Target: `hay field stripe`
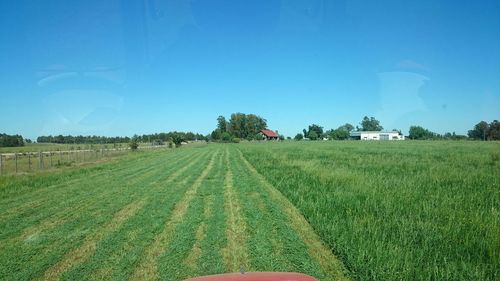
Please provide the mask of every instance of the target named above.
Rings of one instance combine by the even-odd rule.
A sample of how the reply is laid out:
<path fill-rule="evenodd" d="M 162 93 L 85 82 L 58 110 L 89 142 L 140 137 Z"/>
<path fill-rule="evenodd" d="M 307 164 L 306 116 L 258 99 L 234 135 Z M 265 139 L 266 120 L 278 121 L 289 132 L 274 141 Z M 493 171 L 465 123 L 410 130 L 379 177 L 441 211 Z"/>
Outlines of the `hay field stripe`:
<path fill-rule="evenodd" d="M 298 233 L 309 249 L 309 253 L 319 264 L 329 280 L 351 280 L 345 273 L 347 271 L 342 263 L 322 241 L 306 220 L 284 195 L 267 181 L 265 177 L 260 174 L 246 159 L 243 155 L 240 150 L 238 150 L 240 158 L 251 173 L 262 183 L 262 187 L 273 197 L 276 202 L 279 202 L 288 216 L 292 227 Z"/>
<path fill-rule="evenodd" d="M 74 218 L 75 216 L 79 216 L 77 211 L 81 211 L 96 203 L 96 198 L 94 193 L 90 192 L 83 194 L 83 198 L 75 196 L 71 201 L 62 206 L 56 205 L 51 210 L 52 212 L 45 215 L 47 219 L 43 220 L 37 224 L 24 229 L 20 236 L 7 240 L 0 240 L 0 249 L 6 245 L 14 243 L 17 241 L 21 241 L 37 233 L 43 232 Z M 127 186 L 132 186 L 137 182 L 142 181 L 150 175 L 152 176 L 162 174 L 165 172 L 158 169 L 150 169 L 150 173 L 143 174 L 141 177 L 138 177 L 133 180 L 126 183 Z M 98 198 L 103 198 L 114 193 L 118 189 L 123 189 L 123 187 L 115 182 L 113 182 L 112 188 L 106 188 L 104 192 L 97 192 Z M 189 154 L 185 157 L 183 157 L 175 162 L 180 162 L 191 159 L 194 156 Z M 180 173 L 177 171 L 169 177 L 175 177 Z M 77 206 L 70 202 L 78 202 Z M 69 206 L 61 210 L 61 207 L 67 206 L 68 204 Z M 98 187 L 98 182 L 94 184 Z M 43 212 L 45 210 L 39 210 L 39 212 Z M 55 209 L 57 213 L 52 213 Z M 169 171 L 167 169 L 167 177 Z M 139 192 L 135 189 L 135 193 Z M 173 165 L 168 168 L 174 167 Z"/>
<path fill-rule="evenodd" d="M 189 170 L 194 165 L 202 164 L 208 152 L 196 153 L 194 158 L 196 158 L 193 162 L 191 156 L 185 161 L 178 162 L 171 168 L 176 169 L 177 165 L 183 165 L 178 169 L 164 181 L 159 181 L 154 183 L 152 188 L 142 189 L 145 193 L 142 198 L 146 202 L 145 207 L 141 210 L 142 214 L 140 213 L 125 223 L 137 226 L 137 223 L 141 221 L 139 217 L 151 215 L 149 208 L 156 204 L 166 200 L 171 202 L 171 198 L 159 197 L 157 194 L 158 191 L 167 190 L 170 192 L 182 192 L 182 187 L 191 176 L 186 176 L 181 182 L 174 184 L 176 180 L 185 174 L 186 170 Z M 99 276 L 99 279 L 108 279 L 112 277 L 109 275 L 117 273 L 111 270 L 105 270 L 101 266 L 97 271 L 87 267 L 84 267 L 90 276 Z M 120 229 L 120 232 L 115 232 L 107 238 L 113 239 L 115 236 L 129 230 Z M 121 254 L 127 254 L 123 251 L 113 252 L 112 250 L 114 258 L 118 258 Z M 89 261 L 92 264 L 100 264 L 99 258 Z M 135 239 L 135 232 L 129 233 L 134 237 L 127 237 L 127 239 Z M 116 248 L 124 247 L 128 247 L 119 243 Z M 74 272 L 69 272 L 69 276 L 73 276 Z M 102 253 L 95 253 L 98 254 L 102 257 Z M 101 244 L 107 241 L 102 240 Z M 127 242 L 121 239 L 125 244 Z M 76 272 L 80 272 L 80 270 L 76 270 Z M 98 248 L 97 251 L 102 250 Z M 70 279 L 73 277 L 66 277 Z M 125 274 L 123 271 L 121 274 Z"/>
<path fill-rule="evenodd" d="M 247 227 L 245 220 L 241 213 L 241 205 L 237 196 L 236 193 L 233 182 L 233 173 L 232 173 L 228 157 L 230 152 L 226 149 L 226 156 L 225 160 L 226 164 L 226 170 L 224 187 L 225 187 L 224 193 L 225 201 L 225 211 L 227 214 L 227 226 L 226 230 L 227 246 L 222 250 L 226 268 L 230 272 L 237 272 L 242 268 L 249 269 L 249 264 L 248 253 L 246 247 L 247 239 L 246 235 Z"/>
<path fill-rule="evenodd" d="M 120 227 L 125 221 L 136 213 L 144 205 L 144 201 L 137 201 L 126 206 L 118 212 L 115 215 L 109 223 L 91 235 L 84 241 L 83 245 L 65 255 L 63 259 L 55 265 L 49 268 L 45 273 L 41 280 L 59 280 L 59 275 L 75 265 L 84 261 L 95 251 L 97 243 L 105 236 Z"/>
<path fill-rule="evenodd" d="M 209 163 L 195 182 L 186 192 L 183 198 L 177 203 L 170 219 L 165 226 L 164 230 L 157 236 L 151 245 L 147 248 L 143 257 L 140 263 L 136 268 L 130 279 L 133 280 L 156 280 L 159 276 L 157 265 L 157 258 L 163 253 L 165 245 L 167 245 L 177 225 L 182 219 L 185 214 L 187 209 L 197 190 L 212 168 L 214 164 L 214 160 L 217 153 L 213 153 Z"/>

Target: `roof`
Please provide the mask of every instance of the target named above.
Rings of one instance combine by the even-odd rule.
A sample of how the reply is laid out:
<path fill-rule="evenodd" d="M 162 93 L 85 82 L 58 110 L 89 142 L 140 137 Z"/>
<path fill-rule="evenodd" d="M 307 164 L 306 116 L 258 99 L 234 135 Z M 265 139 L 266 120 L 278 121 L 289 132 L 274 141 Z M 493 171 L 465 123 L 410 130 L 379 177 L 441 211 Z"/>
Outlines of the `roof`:
<path fill-rule="evenodd" d="M 277 137 L 275 138 L 280 137 L 276 134 L 277 133 L 271 130 L 265 129 L 266 130 L 261 130 L 262 133 L 267 137 Z"/>
<path fill-rule="evenodd" d="M 352 136 L 358 136 L 362 134 L 399 134 L 399 132 L 397 131 L 351 131 L 350 134 Z"/>

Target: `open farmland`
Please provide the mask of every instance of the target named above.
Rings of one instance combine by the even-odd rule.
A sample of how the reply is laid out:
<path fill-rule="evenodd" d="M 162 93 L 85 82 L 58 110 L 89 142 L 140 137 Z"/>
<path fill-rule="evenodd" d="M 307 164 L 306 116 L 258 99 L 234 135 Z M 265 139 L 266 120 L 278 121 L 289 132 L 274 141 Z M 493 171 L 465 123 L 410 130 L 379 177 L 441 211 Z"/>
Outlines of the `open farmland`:
<path fill-rule="evenodd" d="M 320 236 L 344 263 L 353 278 L 360 280 L 498 280 L 500 260 L 500 143 L 496 142 L 431 142 L 345 142 L 297 143 L 241 146 L 243 154 L 267 180 L 282 192 L 302 213 Z"/>
<path fill-rule="evenodd" d="M 295 271 L 307 273 L 321 280 L 479 280 L 498 279 L 500 218 L 499 212 L 500 147 L 498 143 L 461 142 L 295 142 L 291 143 L 262 143 L 231 145 L 208 145 L 150 152 L 138 152 L 112 163 L 50 174 L 0 177 L 0 280 L 178 280 L 193 276 L 236 271 Z"/>
<path fill-rule="evenodd" d="M 238 150 L 233 146 L 212 145 L 157 152 L 139 153 L 122 161 L 79 170 L 48 175 L 1 178 L 0 187 L 0 280 L 7 280 L 95 280 L 99 279 L 112 280 L 179 280 L 186 277 L 215 273 L 239 271 L 241 267 L 248 271 L 294 271 L 305 272 L 324 280 L 344 278 L 342 265 L 323 244 L 292 205 L 249 165 Z"/>

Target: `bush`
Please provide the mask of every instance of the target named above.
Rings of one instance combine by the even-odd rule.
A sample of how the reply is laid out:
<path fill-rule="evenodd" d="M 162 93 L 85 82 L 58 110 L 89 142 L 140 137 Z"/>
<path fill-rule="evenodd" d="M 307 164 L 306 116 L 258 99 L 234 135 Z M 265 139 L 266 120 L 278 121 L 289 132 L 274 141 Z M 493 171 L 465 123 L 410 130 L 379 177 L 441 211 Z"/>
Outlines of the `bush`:
<path fill-rule="evenodd" d="M 176 147 L 180 147 L 185 140 L 183 136 L 182 135 L 177 133 L 178 134 L 173 134 L 172 138 L 172 142 L 174 143 Z"/>
<path fill-rule="evenodd" d="M 241 139 L 240 141 L 240 138 L 233 138 L 232 141 L 234 143 L 240 143 Z"/>
<path fill-rule="evenodd" d="M 221 137 L 222 141 L 224 142 L 228 142 L 232 140 L 232 136 L 227 132 L 224 132 Z"/>
<path fill-rule="evenodd" d="M 130 141 L 129 146 L 131 150 L 137 150 L 139 146 L 137 141 L 138 140 L 134 139 Z"/>

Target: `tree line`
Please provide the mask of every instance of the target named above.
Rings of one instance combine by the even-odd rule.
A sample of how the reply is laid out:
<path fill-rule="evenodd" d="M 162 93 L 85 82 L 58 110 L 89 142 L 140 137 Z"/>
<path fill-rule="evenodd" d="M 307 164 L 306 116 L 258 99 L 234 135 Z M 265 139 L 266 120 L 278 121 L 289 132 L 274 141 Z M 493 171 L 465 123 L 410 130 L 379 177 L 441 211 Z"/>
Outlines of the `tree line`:
<path fill-rule="evenodd" d="M 468 131 L 468 136 L 473 139 L 482 140 L 500 140 L 500 122 L 497 120 L 495 120 L 488 124 L 486 121 L 482 121 L 476 124 L 473 129 Z"/>
<path fill-rule="evenodd" d="M 497 119 L 489 123 L 482 121 L 475 125 L 473 129 L 468 131 L 468 135 L 459 135 L 454 132 L 448 132 L 444 134 L 439 134 L 417 125 L 410 126 L 408 138 L 414 140 L 463 140 L 467 139 L 480 140 L 500 140 L 500 123 Z M 347 123 L 335 129 L 324 130 L 324 127 L 317 124 L 312 124 L 303 130 L 294 137 L 295 140 L 303 140 L 301 139 L 316 140 L 324 139 L 333 140 L 346 140 L 350 138 L 350 134 L 355 128 L 352 124 Z M 384 129 L 379 120 L 374 117 L 365 116 L 361 121 L 358 127 L 356 125 L 356 131 L 381 131 Z M 394 129 L 391 131 L 397 131 L 402 136 L 401 130 Z"/>
<path fill-rule="evenodd" d="M 21 135 L 10 135 L 2 133 L 0 135 L 0 147 L 13 147 L 24 146 L 25 141 Z"/>
<path fill-rule="evenodd" d="M 104 144 L 121 143 L 125 143 L 130 141 L 130 137 L 122 137 L 116 136 L 118 137 L 92 136 L 84 136 L 80 135 L 76 136 L 68 135 L 57 135 L 55 136 L 49 135 L 47 136 L 40 136 L 36 139 L 38 143 L 46 143 L 69 144 Z"/>
<path fill-rule="evenodd" d="M 322 126 L 315 124 L 309 125 L 307 129 L 303 129 L 302 133 L 297 134 L 294 139 L 297 140 L 301 140 L 305 138 L 311 140 L 327 139 L 332 140 L 346 140 L 350 138 L 350 132 L 354 130 L 354 125 L 347 123 L 342 125 L 337 128 L 324 131 Z M 356 126 L 356 131 L 379 131 L 384 130 L 380 123 L 376 118 L 372 117 L 365 116 L 360 123 L 361 127 Z"/>
<path fill-rule="evenodd" d="M 166 143 L 172 143 L 179 147 L 184 141 L 206 140 L 206 137 L 202 134 L 190 132 L 181 132 L 173 131 L 173 132 L 149 134 L 137 135 L 137 134 L 132 137 L 124 137 L 116 136 L 118 137 L 92 136 L 81 136 L 83 135 L 75 136 L 70 135 L 44 136 L 37 137 L 37 143 L 76 144 L 106 144 L 125 143 L 129 143 L 130 147 L 134 149 L 138 147 L 138 143 L 150 143 L 153 145 L 163 145 Z"/>
<path fill-rule="evenodd" d="M 228 122 L 224 116 L 217 117 L 217 127 L 212 133 L 206 136 L 198 133 L 188 132 L 175 132 L 135 135 L 131 138 L 127 137 L 84 136 L 60 135 L 40 136 L 35 140 L 39 143 L 78 144 L 102 144 L 129 143 L 134 148 L 140 142 L 161 145 L 166 144 L 180 146 L 183 142 L 200 140 L 209 141 L 238 142 L 242 139 L 251 140 L 263 140 L 261 130 L 267 129 L 267 120 L 255 114 L 232 113 Z M 408 138 L 414 140 L 462 140 L 466 139 L 481 140 L 500 140 L 500 123 L 497 119 L 489 123 L 485 121 L 478 122 L 466 135 L 458 135 L 453 132 L 448 132 L 444 134 L 439 134 L 417 125 L 410 126 Z M 351 131 L 380 131 L 384 129 L 376 118 L 365 116 L 357 127 L 349 123 L 342 125 L 335 129 L 324 130 L 324 127 L 317 124 L 310 125 L 295 136 L 294 140 L 301 140 L 305 138 L 312 140 L 326 139 L 333 140 L 345 140 L 350 138 Z M 10 147 L 23 146 L 27 143 L 31 143 L 31 139 L 25 139 L 20 135 L 11 135 L 0 133 L 0 147 Z M 286 138 L 282 135 L 278 135 L 281 140 Z M 397 131 L 401 134 L 400 130 L 392 129 Z"/>

